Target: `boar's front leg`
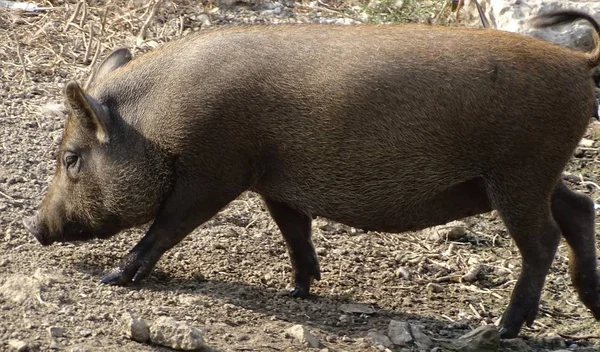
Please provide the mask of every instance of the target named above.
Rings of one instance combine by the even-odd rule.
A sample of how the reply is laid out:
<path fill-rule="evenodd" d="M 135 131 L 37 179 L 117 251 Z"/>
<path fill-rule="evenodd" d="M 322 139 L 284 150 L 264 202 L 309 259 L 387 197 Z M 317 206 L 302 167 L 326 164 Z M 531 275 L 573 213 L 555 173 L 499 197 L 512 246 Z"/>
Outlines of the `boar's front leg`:
<path fill-rule="evenodd" d="M 124 286 L 132 282 L 138 282 L 145 278 L 152 270 L 164 252 L 173 247 L 177 244 L 198 226 L 207 221 L 242 192 L 229 192 L 223 191 L 226 187 L 221 188 L 215 187 L 210 190 L 204 188 L 200 192 L 176 185 L 173 191 L 161 207 L 157 216 L 146 234 L 122 260 L 116 269 L 102 278 L 102 283 Z M 191 184 L 185 181 L 180 184 Z"/>
<path fill-rule="evenodd" d="M 287 245 L 294 275 L 295 287 L 290 290 L 289 294 L 294 297 L 305 297 L 309 295 L 311 283 L 313 279 L 320 280 L 320 271 L 318 261 L 311 239 L 311 226 L 312 218 L 292 208 L 285 204 L 265 199 L 265 202 L 271 215 L 282 233 Z"/>

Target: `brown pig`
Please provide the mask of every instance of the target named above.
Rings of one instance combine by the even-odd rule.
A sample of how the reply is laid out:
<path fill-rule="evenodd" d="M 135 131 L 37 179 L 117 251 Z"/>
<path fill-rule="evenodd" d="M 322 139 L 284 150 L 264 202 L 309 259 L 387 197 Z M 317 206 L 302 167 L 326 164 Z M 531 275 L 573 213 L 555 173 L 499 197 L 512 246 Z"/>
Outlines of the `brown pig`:
<path fill-rule="evenodd" d="M 193 35 L 132 60 L 128 49 L 115 50 L 101 65 L 86 91 L 75 82 L 67 83 L 64 96 L 70 111 L 59 150 L 55 175 L 37 213 L 24 223 L 41 244 L 109 237 L 124 229 L 152 221 L 150 229 L 113 272 L 101 279 L 105 283 L 123 285 L 144 279 L 164 253 L 248 189 L 261 195 L 288 245 L 295 281 L 294 296 L 308 296 L 312 279 L 320 279 L 319 264 L 311 240 L 311 219 L 316 215 L 366 230 L 396 232 L 421 229 L 497 209 L 522 255 L 522 269 L 501 322 L 502 337 L 516 337 L 524 323 L 534 323 L 542 289 L 562 234 L 570 247 L 570 276 L 582 302 L 600 320 L 600 287 L 594 237 L 594 204 L 589 197 L 570 191 L 559 179 L 591 118 L 594 95 L 591 69 L 600 64 L 600 45 L 590 53 L 577 52 L 542 40 L 502 31 L 410 25 L 339 26 L 314 24 L 232 27 Z M 571 11 L 563 11 L 536 18 L 539 27 L 585 19 L 600 33 L 600 26 L 587 14 Z"/>

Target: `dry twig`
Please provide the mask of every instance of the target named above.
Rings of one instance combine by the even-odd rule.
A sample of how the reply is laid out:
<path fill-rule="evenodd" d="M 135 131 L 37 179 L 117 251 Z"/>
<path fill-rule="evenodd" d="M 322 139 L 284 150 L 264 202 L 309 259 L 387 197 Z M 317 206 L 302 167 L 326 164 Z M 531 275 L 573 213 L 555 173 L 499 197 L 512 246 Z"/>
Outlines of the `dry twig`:
<path fill-rule="evenodd" d="M 67 21 L 63 30 L 63 32 L 67 32 L 68 28 L 73 24 L 73 22 L 79 13 L 80 10 L 83 3 L 84 2 L 78 2 L 72 15 L 71 15 Z"/>
<path fill-rule="evenodd" d="M 23 73 L 20 83 L 21 86 L 25 80 L 29 80 L 29 78 L 21 50 L 21 48 L 19 40 L 16 34 L 14 34 L 14 38 L 16 43 L 16 49 L 18 58 L 22 67 Z"/>

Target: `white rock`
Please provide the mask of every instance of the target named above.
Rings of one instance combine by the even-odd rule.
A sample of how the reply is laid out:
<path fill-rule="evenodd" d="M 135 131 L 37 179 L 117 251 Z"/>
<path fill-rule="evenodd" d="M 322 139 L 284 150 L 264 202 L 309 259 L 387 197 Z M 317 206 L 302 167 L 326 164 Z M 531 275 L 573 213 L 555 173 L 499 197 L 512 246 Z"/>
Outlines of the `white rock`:
<path fill-rule="evenodd" d="M 578 50 L 588 51 L 593 48 L 592 29 L 585 21 L 579 21 L 569 24 L 539 29 L 534 28 L 529 24 L 529 19 L 539 14 L 561 9 L 578 9 L 600 19 L 600 1 L 588 0 L 530 0 L 526 1 L 504 0 L 478 0 L 492 28 L 525 34 Z M 482 26 L 473 0 L 465 0 L 463 9 L 460 13 L 460 21 L 476 26 Z"/>
<path fill-rule="evenodd" d="M 122 313 L 122 319 L 124 331 L 127 337 L 139 342 L 146 342 L 149 338 L 150 333 L 149 328 L 147 324 L 144 320 L 140 319 L 136 319 L 130 312 Z"/>
<path fill-rule="evenodd" d="M 313 348 L 319 348 L 319 342 L 317 338 L 312 334 L 310 332 L 305 326 L 299 324 L 293 326 L 285 331 L 302 343 L 308 345 Z"/>
<path fill-rule="evenodd" d="M 392 5 L 391 7 L 396 10 L 400 10 L 404 5 L 404 0 L 396 0 Z"/>
<path fill-rule="evenodd" d="M 169 347 L 180 350 L 194 350 L 199 349 L 204 346 L 203 334 L 201 330 L 191 326 L 184 322 L 174 320 L 173 318 L 167 317 L 160 317 L 154 321 L 150 328 L 150 338 L 153 343 Z"/>
<path fill-rule="evenodd" d="M 376 331 L 371 331 L 367 333 L 367 338 L 371 343 L 372 345 L 376 347 L 378 346 L 382 346 L 386 348 L 390 348 L 393 347 L 393 344 L 389 337 Z"/>
<path fill-rule="evenodd" d="M 393 344 L 403 346 L 405 346 L 412 342 L 413 342 L 413 338 L 411 334 L 411 329 L 410 324 L 406 322 L 402 322 L 394 320 L 391 320 L 388 327 L 388 335 Z"/>
<path fill-rule="evenodd" d="M 8 341 L 8 343 L 9 347 L 14 351 L 23 352 L 28 350 L 29 349 L 29 345 L 25 341 L 14 339 L 12 339 Z"/>
<path fill-rule="evenodd" d="M 586 147 L 593 147 L 595 142 L 594 141 L 594 140 L 584 138 L 583 137 L 579 143 L 579 146 Z"/>

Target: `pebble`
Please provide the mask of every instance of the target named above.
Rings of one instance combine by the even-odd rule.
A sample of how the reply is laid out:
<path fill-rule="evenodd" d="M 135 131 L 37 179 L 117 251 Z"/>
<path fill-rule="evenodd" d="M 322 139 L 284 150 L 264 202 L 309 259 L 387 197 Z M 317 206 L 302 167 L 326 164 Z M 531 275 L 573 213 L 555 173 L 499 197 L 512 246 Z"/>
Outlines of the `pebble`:
<path fill-rule="evenodd" d="M 24 352 L 29 350 L 29 346 L 27 342 L 21 340 L 13 339 L 12 339 L 8 341 L 9 348 L 10 347 L 13 351 Z"/>
<path fill-rule="evenodd" d="M 61 347 L 57 340 L 53 339 L 52 340 L 49 346 L 50 350 L 51 349 L 57 350 L 61 348 Z"/>
<path fill-rule="evenodd" d="M 345 313 L 352 314 L 371 314 L 375 313 L 375 311 L 372 307 L 362 304 L 351 303 L 349 304 L 343 304 L 339 306 L 339 310 Z"/>
<path fill-rule="evenodd" d="M 441 242 L 446 241 L 454 241 L 466 235 L 467 224 L 461 221 L 453 221 L 444 225 L 432 227 L 425 230 L 424 229 L 424 233 L 428 239 Z"/>
<path fill-rule="evenodd" d="M 500 340 L 500 334 L 494 325 L 485 325 L 479 327 L 460 337 L 455 342 L 456 351 L 469 352 L 490 352 L 499 350 Z"/>
<path fill-rule="evenodd" d="M 125 333 L 127 337 L 139 342 L 146 342 L 150 337 L 150 333 L 149 328 L 147 324 L 144 320 L 140 319 L 136 319 L 130 312 L 127 312 L 122 315 L 123 326 Z"/>
<path fill-rule="evenodd" d="M 304 326 L 299 324 L 291 327 L 286 330 L 287 333 L 292 336 L 297 340 L 304 344 L 308 344 L 311 348 L 319 348 L 319 340 Z"/>
<path fill-rule="evenodd" d="M 594 145 L 594 140 L 589 139 L 585 138 L 582 138 L 579 143 L 579 146 L 584 147 L 593 147 Z"/>
<path fill-rule="evenodd" d="M 405 346 L 414 341 L 411 333 L 410 323 L 398 321 L 395 320 L 391 320 L 388 326 L 388 335 L 393 344 L 401 346 Z"/>
<path fill-rule="evenodd" d="M 422 331 L 422 327 L 417 325 L 412 325 L 411 327 L 411 331 L 414 342 L 419 348 L 427 350 L 430 348 L 433 343 L 431 339 Z"/>
<path fill-rule="evenodd" d="M 405 280 L 409 280 L 410 278 L 410 272 L 404 267 L 399 267 L 395 272 L 395 276 L 401 278 Z"/>
<path fill-rule="evenodd" d="M 545 336 L 542 339 L 546 345 L 550 348 L 555 349 L 562 349 L 566 348 L 566 344 L 563 338 L 557 334 L 555 333 L 551 333 Z"/>
<path fill-rule="evenodd" d="M 178 321 L 170 317 L 162 316 L 154 321 L 150 328 L 150 339 L 153 343 L 169 347 L 178 350 L 197 350 L 204 346 L 203 332 L 199 329 L 189 325 L 186 322 Z"/>
<path fill-rule="evenodd" d="M 389 337 L 383 334 L 376 331 L 371 331 L 367 333 L 367 338 L 371 343 L 372 345 L 376 347 L 378 346 L 382 346 L 386 348 L 390 348 L 393 347 L 393 344 Z"/>
<path fill-rule="evenodd" d="M 64 334 L 65 330 L 63 327 L 55 326 L 50 326 L 52 327 L 48 327 L 47 330 L 51 337 L 55 338 L 62 337 Z"/>
<path fill-rule="evenodd" d="M 444 291 L 444 287 L 442 285 L 435 283 L 429 283 L 427 286 L 427 288 L 430 292 L 437 293 Z"/>
<path fill-rule="evenodd" d="M 523 339 L 519 338 L 514 338 L 510 339 L 507 339 L 501 340 L 501 344 L 503 348 L 503 350 L 509 351 L 520 352 L 527 352 L 531 351 L 531 349 L 528 345 Z"/>

